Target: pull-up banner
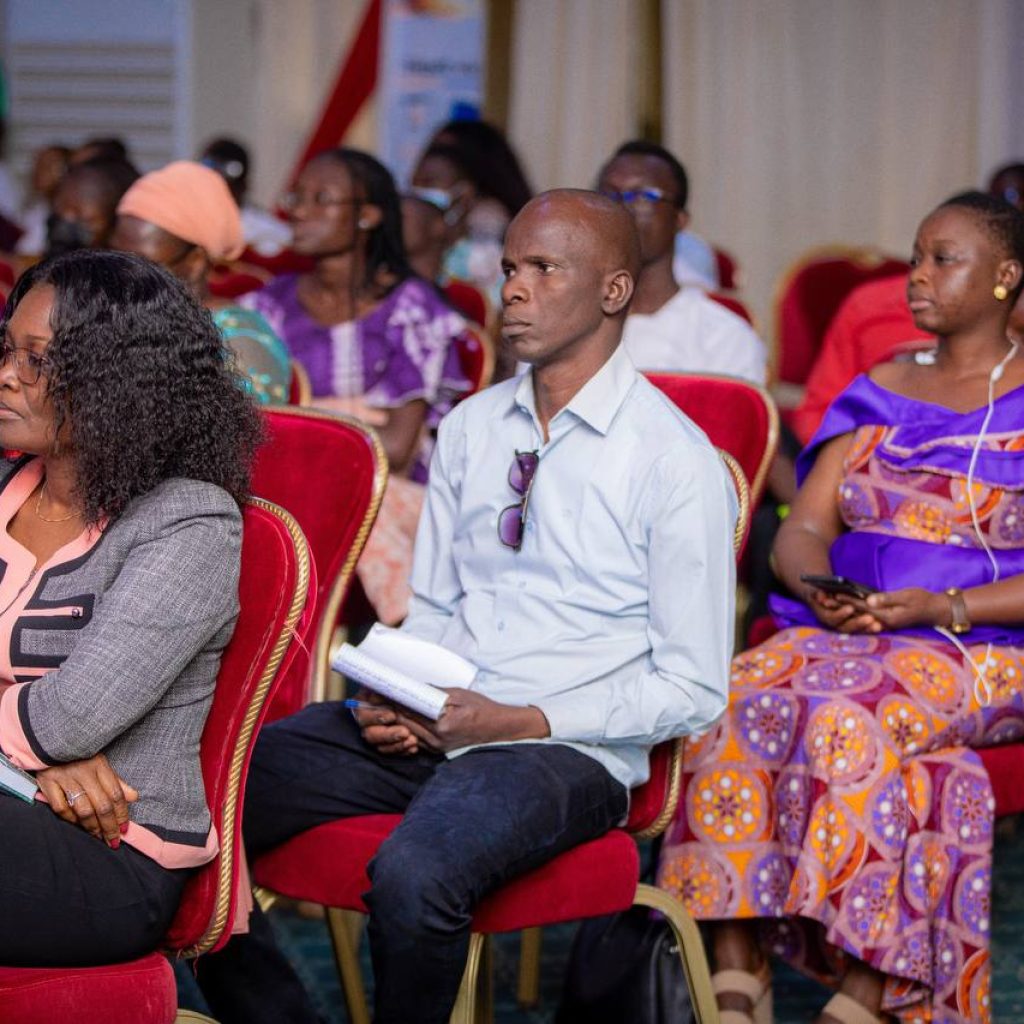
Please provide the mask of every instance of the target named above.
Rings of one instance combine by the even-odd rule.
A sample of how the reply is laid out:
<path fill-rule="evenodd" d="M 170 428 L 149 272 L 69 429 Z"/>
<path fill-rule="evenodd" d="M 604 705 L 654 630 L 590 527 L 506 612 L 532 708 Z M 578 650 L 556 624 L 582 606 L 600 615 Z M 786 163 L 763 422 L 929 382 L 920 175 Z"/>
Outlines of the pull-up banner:
<path fill-rule="evenodd" d="M 407 184 L 417 158 L 436 127 L 455 116 L 476 116 L 483 103 L 485 28 L 482 0 L 382 0 L 383 23 L 378 81 L 378 125 L 379 157 L 392 171 L 400 187 Z"/>

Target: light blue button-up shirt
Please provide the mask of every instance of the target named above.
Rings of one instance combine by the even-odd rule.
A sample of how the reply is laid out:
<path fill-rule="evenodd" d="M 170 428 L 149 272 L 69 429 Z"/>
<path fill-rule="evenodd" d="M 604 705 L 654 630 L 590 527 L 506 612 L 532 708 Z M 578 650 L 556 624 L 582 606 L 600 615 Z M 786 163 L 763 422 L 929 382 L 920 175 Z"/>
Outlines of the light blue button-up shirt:
<path fill-rule="evenodd" d="M 550 724 L 551 738 L 596 758 L 628 788 L 648 778 L 648 749 L 657 742 L 707 728 L 725 709 L 733 631 L 735 574 L 732 535 L 737 514 L 735 492 L 719 457 L 702 432 L 636 371 L 622 347 L 550 422 L 546 444 L 536 411 L 531 372 L 493 387 L 461 403 L 441 424 L 416 544 L 412 580 L 414 596 L 404 629 L 455 651 L 480 667 L 473 689 L 500 703 L 539 706 Z M 515 450 L 539 452 L 521 550 L 515 552 L 500 542 L 496 524 L 501 510 L 520 499 L 507 480 Z"/>

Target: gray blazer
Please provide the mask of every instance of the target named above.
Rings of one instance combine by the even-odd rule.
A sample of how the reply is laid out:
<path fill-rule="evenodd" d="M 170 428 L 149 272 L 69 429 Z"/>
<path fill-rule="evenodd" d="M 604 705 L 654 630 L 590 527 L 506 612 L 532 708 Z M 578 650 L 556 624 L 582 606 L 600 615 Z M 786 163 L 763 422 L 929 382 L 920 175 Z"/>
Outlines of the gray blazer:
<path fill-rule="evenodd" d="M 0 735 L 0 745 L 27 748 L 37 761 L 36 768 L 104 753 L 115 771 L 139 791 L 140 799 L 130 807 L 132 825 L 125 839 L 165 864 L 180 866 L 203 861 L 211 852 L 210 823 L 199 762 L 199 741 L 210 706 L 221 655 L 237 620 L 242 516 L 231 495 L 215 485 L 188 479 L 171 479 L 134 501 L 84 556 L 43 573 L 11 636 L 11 664 L 49 669 L 44 676 L 25 681 L 16 693 L 16 723 L 4 716 L 5 731 L 20 730 L 21 736 Z M 0 463 L 0 492 L 9 482 L 13 465 Z M 31 615 L 32 608 L 69 609 L 69 614 Z"/>

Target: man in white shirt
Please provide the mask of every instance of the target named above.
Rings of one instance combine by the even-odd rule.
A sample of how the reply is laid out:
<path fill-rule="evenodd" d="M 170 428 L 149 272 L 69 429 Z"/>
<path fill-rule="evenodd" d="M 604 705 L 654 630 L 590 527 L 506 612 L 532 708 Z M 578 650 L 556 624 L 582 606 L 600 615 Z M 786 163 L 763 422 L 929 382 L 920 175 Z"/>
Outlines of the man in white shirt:
<path fill-rule="evenodd" d="M 318 823 L 355 814 L 404 812 L 403 820 L 370 866 L 370 940 L 374 963 L 376 1024 L 441 1024 L 449 1019 L 465 962 L 472 909 L 487 891 L 616 825 L 626 814 L 628 789 L 647 779 L 649 747 L 660 741 L 709 727 L 726 706 L 734 579 L 731 539 L 737 503 L 721 462 L 703 434 L 637 372 L 618 344 L 639 261 L 636 231 L 624 210 L 596 193 L 562 190 L 533 199 L 510 225 L 504 248 L 503 331 L 511 350 L 533 369 L 462 402 L 441 424 L 416 546 L 412 605 L 404 630 L 454 650 L 479 667 L 471 689 L 453 689 L 436 724 L 382 703 L 357 711 L 358 725 L 336 704 L 315 705 L 264 730 L 254 754 L 244 820 L 249 853 L 261 852 Z M 309 1011 L 271 962 L 264 921 L 253 919 L 253 935 L 219 955 L 249 968 L 249 978 L 210 974 L 219 957 L 201 958 L 198 977 L 220 1021 L 301 1020 Z"/>
<path fill-rule="evenodd" d="M 640 238 L 642 266 L 623 336 L 624 347 L 640 370 L 724 374 L 743 378 L 759 384 L 765 383 L 767 354 L 764 345 L 747 322 L 706 295 L 699 287 L 680 287 L 672 269 L 677 233 L 685 229 L 690 217 L 687 212 L 688 180 L 683 166 L 664 147 L 636 140 L 620 147 L 599 174 L 599 191 L 622 203 L 634 216 Z"/>

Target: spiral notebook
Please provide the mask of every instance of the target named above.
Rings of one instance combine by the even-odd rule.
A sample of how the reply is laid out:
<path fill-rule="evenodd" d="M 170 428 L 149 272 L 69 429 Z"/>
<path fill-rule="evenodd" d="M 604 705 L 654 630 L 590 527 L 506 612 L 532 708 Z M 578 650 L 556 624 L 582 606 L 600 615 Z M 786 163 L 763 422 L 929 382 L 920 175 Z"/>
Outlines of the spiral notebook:
<path fill-rule="evenodd" d="M 447 698 L 444 687 L 470 687 L 478 671 L 471 662 L 439 645 L 377 623 L 358 647 L 346 643 L 333 655 L 332 666 L 335 670 L 371 690 L 432 720 L 438 720 Z"/>

